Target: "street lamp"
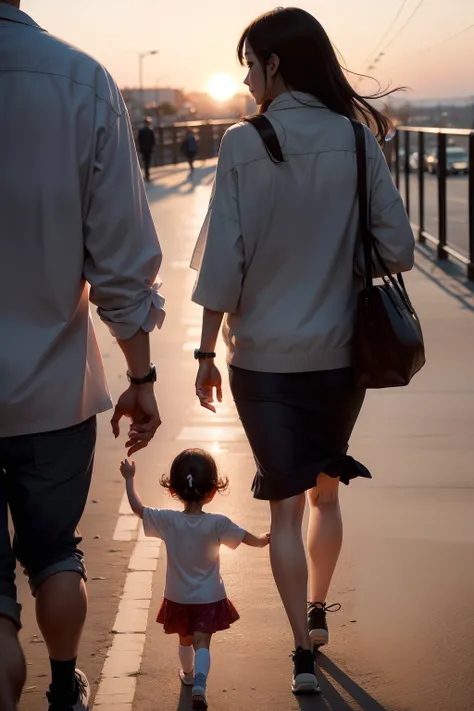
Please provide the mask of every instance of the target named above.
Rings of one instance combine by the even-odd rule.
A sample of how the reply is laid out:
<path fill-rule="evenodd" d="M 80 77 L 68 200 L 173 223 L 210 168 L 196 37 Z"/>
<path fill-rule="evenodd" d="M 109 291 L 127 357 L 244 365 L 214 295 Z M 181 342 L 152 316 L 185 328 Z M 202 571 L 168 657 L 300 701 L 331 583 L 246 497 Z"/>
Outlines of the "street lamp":
<path fill-rule="evenodd" d="M 154 50 L 145 52 L 139 54 L 139 87 L 141 93 L 143 89 L 143 61 L 145 57 L 158 54 L 158 50 Z"/>

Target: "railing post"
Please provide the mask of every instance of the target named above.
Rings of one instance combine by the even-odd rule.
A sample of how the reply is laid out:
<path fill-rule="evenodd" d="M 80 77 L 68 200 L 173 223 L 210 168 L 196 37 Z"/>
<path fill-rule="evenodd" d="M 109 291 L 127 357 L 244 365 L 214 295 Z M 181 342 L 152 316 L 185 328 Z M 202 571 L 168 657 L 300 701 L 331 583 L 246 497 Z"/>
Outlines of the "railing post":
<path fill-rule="evenodd" d="M 424 133 L 419 130 L 418 137 L 418 188 L 419 210 L 419 220 L 418 241 L 421 243 L 425 243 L 424 230 L 425 204 L 424 183 Z"/>
<path fill-rule="evenodd" d="M 159 125 L 158 130 L 158 163 L 161 167 L 165 164 L 164 155 L 164 134 L 163 127 Z"/>
<path fill-rule="evenodd" d="M 439 229 L 437 253 L 439 259 L 446 260 L 448 255 L 445 250 L 447 242 L 447 211 L 446 188 L 446 178 L 447 174 L 446 165 L 446 135 L 440 132 L 438 135 L 437 167 L 438 185 L 438 215 Z"/>
<path fill-rule="evenodd" d="M 405 145 L 404 165 L 405 181 L 405 205 L 407 214 L 410 215 L 410 165 L 409 161 L 410 153 L 410 133 L 406 130 L 404 143 Z"/>
<path fill-rule="evenodd" d="M 399 161 L 400 139 L 400 132 L 397 128 L 395 135 L 394 141 L 395 159 L 395 182 L 398 189 L 400 188 L 400 168 Z"/>
<path fill-rule="evenodd" d="M 474 280 L 474 131 L 470 133 L 469 140 L 469 173 L 468 196 L 469 222 L 469 253 L 468 276 L 469 279 Z"/>

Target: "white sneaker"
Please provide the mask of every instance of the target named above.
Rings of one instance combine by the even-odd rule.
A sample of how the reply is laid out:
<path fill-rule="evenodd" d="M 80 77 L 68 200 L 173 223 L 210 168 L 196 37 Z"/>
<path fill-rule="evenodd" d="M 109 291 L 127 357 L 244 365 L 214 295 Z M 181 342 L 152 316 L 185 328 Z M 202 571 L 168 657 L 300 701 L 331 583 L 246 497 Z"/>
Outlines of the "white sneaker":
<path fill-rule="evenodd" d="M 75 672 L 76 683 L 77 699 L 75 703 L 71 703 L 72 699 L 64 700 L 65 699 L 58 700 L 50 690 L 46 695 L 49 702 L 49 711 L 56 711 L 59 709 L 66 711 L 89 711 L 90 691 L 90 686 L 86 675 L 77 668 Z"/>
<path fill-rule="evenodd" d="M 73 711 L 89 711 L 90 691 L 90 686 L 87 678 L 85 674 L 76 668 L 76 678 L 79 695 L 76 704 L 73 705 Z"/>
<path fill-rule="evenodd" d="M 181 668 L 178 673 L 180 679 L 182 683 L 186 686 L 193 686 L 194 682 L 194 672 L 192 671 L 188 673 L 184 672 Z"/>
<path fill-rule="evenodd" d="M 206 692 L 206 679 L 205 674 L 199 673 L 195 675 L 192 693 L 192 705 L 193 709 L 207 709 L 208 707 Z"/>

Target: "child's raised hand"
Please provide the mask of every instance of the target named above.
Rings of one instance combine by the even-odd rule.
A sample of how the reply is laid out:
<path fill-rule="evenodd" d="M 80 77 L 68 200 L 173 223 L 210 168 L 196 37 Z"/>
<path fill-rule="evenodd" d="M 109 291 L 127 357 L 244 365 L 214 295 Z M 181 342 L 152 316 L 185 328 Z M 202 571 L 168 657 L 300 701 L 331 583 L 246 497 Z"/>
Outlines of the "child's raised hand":
<path fill-rule="evenodd" d="M 121 462 L 120 471 L 124 479 L 129 479 L 135 476 L 136 469 L 134 461 L 130 462 L 126 459 Z"/>
<path fill-rule="evenodd" d="M 263 534 L 262 534 L 258 537 L 260 541 L 261 545 L 262 548 L 268 546 L 270 542 L 270 533 L 268 532 Z"/>

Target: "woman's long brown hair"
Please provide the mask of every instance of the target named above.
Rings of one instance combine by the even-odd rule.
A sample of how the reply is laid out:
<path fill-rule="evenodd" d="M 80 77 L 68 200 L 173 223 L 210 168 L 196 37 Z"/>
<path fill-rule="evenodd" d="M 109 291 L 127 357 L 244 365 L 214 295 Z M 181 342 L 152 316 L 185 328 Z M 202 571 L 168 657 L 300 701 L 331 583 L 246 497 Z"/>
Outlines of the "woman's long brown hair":
<path fill-rule="evenodd" d="M 347 79 L 338 59 L 334 48 L 324 28 L 310 13 L 298 8 L 278 8 L 257 18 L 244 31 L 238 43 L 237 54 L 241 64 L 245 63 L 245 43 L 249 44 L 265 72 L 265 66 L 273 53 L 279 57 L 279 72 L 288 89 L 311 94 L 331 110 L 346 117 L 361 120 L 371 127 L 380 143 L 383 144 L 390 127 L 390 120 L 369 103 L 369 99 L 379 99 L 393 93 L 396 89 L 364 97 L 356 92 Z M 260 112 L 264 112 L 272 101 L 265 100 L 260 108 Z"/>

